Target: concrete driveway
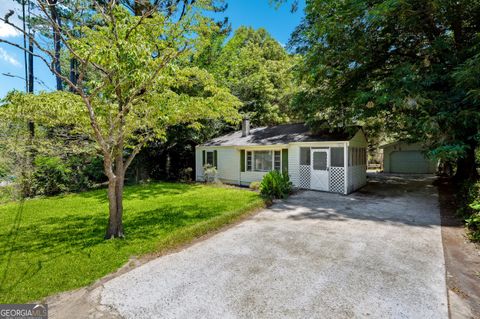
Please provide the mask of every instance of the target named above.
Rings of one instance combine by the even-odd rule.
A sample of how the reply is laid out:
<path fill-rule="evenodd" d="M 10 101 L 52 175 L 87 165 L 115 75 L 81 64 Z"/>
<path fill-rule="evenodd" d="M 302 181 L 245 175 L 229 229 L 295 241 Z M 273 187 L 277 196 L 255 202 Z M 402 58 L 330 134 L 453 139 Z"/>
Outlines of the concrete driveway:
<path fill-rule="evenodd" d="M 208 239 L 179 252 L 159 258 L 105 283 L 100 293 L 100 303 L 125 318 L 355 318 L 448 318 L 448 310 L 437 191 L 431 184 L 432 177 L 401 177 L 389 176 L 373 180 L 359 192 L 348 196 L 306 191 L 296 194 L 285 202 L 276 204 L 250 219 Z"/>

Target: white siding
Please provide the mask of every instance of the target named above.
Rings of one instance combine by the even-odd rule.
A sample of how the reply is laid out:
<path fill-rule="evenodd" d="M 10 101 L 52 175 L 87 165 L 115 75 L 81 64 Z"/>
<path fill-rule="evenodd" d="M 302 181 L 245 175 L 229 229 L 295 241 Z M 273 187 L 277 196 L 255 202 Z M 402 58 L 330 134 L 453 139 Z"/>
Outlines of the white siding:
<path fill-rule="evenodd" d="M 299 182 L 299 173 L 300 167 L 299 163 L 300 157 L 300 149 L 298 145 L 290 145 L 288 149 L 288 171 L 291 181 L 295 187 L 299 187 L 300 183 Z"/>
<path fill-rule="evenodd" d="M 202 154 L 203 150 L 210 151 L 217 150 L 217 178 L 223 182 L 233 184 L 239 184 L 240 162 L 240 151 L 239 151 L 232 147 L 197 147 L 196 152 L 196 181 L 203 181 L 203 156 Z"/>
<path fill-rule="evenodd" d="M 217 177 L 223 182 L 231 184 L 239 184 L 240 166 L 240 151 L 233 148 L 217 148 Z"/>
<path fill-rule="evenodd" d="M 226 183 L 248 185 L 252 182 L 257 181 L 261 181 L 266 172 L 251 172 L 253 171 L 240 172 L 240 150 L 233 147 L 200 147 L 196 148 L 196 181 L 203 181 L 202 150 L 217 150 L 217 178 Z M 293 185 L 298 188 L 301 184 L 300 177 L 300 147 L 344 147 L 347 143 L 349 147 L 348 153 L 351 147 L 367 147 L 367 142 L 363 131 L 359 130 L 352 140 L 348 142 L 316 142 L 294 143 L 288 145 L 274 145 L 258 147 L 246 147 L 247 150 L 252 150 L 265 149 L 276 150 L 288 147 L 288 172 Z M 330 176 L 329 183 L 335 182 L 335 187 L 331 187 L 331 191 L 342 192 L 338 188 L 344 189 L 342 181 L 342 177 L 346 179 L 347 192 L 352 192 L 366 184 L 366 166 L 364 165 L 353 166 L 349 166 L 345 175 L 345 168 L 337 168 L 331 172 L 332 174 L 336 172 L 339 173 L 341 169 L 343 173 Z M 344 160 L 348 166 L 348 158 Z"/>
<path fill-rule="evenodd" d="M 347 176 L 348 194 L 366 185 L 367 180 L 366 177 L 366 165 L 356 165 L 354 166 L 348 166 Z M 364 133 L 363 134 L 363 130 L 359 130 L 349 142 L 348 155 L 349 159 L 351 156 L 353 147 L 360 148 L 366 148 L 369 146 Z"/>
<path fill-rule="evenodd" d="M 241 172 L 240 178 L 241 180 L 241 185 L 248 185 L 252 182 L 256 181 L 260 181 L 264 178 L 262 177 L 268 172 L 259 172 L 251 171 L 247 171 L 245 172 Z"/>
<path fill-rule="evenodd" d="M 367 147 L 368 143 L 366 139 L 366 137 L 362 130 L 358 130 L 358 131 L 354 136 L 349 142 L 349 146 L 358 147 Z"/>
<path fill-rule="evenodd" d="M 359 165 L 355 166 L 352 166 L 348 167 L 348 192 L 350 193 L 366 185 L 367 180 L 366 179 L 366 166 L 364 165 Z"/>
<path fill-rule="evenodd" d="M 203 177 L 202 154 L 203 148 L 197 147 L 196 146 L 195 163 L 195 169 L 196 171 L 195 176 L 195 180 L 198 181 L 203 181 Z"/>

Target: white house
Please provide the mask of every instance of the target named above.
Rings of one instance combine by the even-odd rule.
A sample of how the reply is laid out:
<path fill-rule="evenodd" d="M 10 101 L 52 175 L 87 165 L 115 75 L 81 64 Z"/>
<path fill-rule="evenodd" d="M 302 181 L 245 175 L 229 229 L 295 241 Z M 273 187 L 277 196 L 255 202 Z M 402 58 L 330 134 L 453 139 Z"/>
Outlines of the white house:
<path fill-rule="evenodd" d="M 254 181 L 260 181 L 267 172 L 273 170 L 287 171 L 294 186 L 301 189 L 308 189 L 346 194 L 353 192 L 366 184 L 367 141 L 363 130 L 358 127 L 350 127 L 322 132 L 311 133 L 305 124 L 289 124 L 251 129 L 248 120 L 244 120 L 242 124 L 242 130 L 216 138 L 196 147 L 196 181 L 203 181 L 203 168 L 206 163 L 217 167 L 217 178 L 226 184 L 247 185 Z"/>

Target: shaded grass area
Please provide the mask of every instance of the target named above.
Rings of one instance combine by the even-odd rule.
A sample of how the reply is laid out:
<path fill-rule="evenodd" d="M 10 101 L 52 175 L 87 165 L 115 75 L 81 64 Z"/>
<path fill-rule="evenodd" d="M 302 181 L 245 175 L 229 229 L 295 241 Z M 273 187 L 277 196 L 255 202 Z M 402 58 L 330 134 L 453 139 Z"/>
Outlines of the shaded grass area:
<path fill-rule="evenodd" d="M 25 201 L 0 205 L 0 303 L 18 303 L 37 300 L 57 292 L 74 289 L 89 284 L 124 265 L 130 257 L 165 250 L 190 241 L 237 219 L 246 213 L 264 205 L 263 201 L 257 193 L 245 190 L 212 186 L 169 183 L 151 183 L 151 184 L 126 187 L 124 198 L 124 222 L 126 239 L 105 241 L 103 238 L 107 221 L 108 204 L 105 190 L 98 190 L 77 194 Z"/>

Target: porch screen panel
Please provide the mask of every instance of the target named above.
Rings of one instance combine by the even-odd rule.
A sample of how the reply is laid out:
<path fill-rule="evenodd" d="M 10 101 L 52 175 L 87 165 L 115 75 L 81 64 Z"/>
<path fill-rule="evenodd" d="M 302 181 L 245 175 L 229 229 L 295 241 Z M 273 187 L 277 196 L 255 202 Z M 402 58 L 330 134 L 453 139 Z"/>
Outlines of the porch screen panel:
<path fill-rule="evenodd" d="M 324 171 L 327 170 L 327 153 L 323 152 L 314 152 L 313 155 L 313 169 L 316 170 L 320 170 Z"/>
<path fill-rule="evenodd" d="M 340 147 L 332 147 L 331 150 L 331 167 L 344 167 L 344 148 Z"/>
<path fill-rule="evenodd" d="M 310 148 L 306 147 L 301 147 L 300 150 L 300 165 L 310 165 Z"/>

